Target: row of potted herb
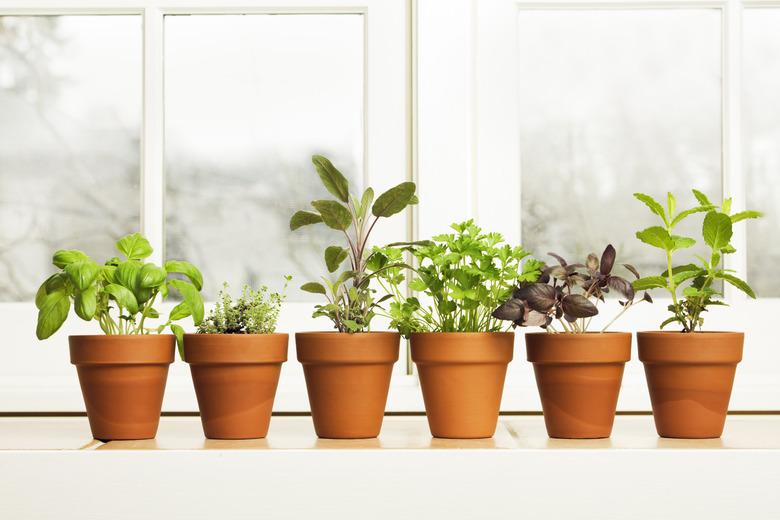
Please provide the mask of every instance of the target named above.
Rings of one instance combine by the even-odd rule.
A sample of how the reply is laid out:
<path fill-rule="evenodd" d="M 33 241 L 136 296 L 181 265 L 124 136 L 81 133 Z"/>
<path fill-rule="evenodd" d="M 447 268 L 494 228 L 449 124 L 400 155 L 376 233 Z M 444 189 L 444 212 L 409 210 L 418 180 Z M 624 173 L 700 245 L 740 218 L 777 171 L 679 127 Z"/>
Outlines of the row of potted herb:
<path fill-rule="evenodd" d="M 644 364 L 658 435 L 687 438 L 719 437 L 723 429 L 736 367 L 742 356 L 743 333 L 700 332 L 708 307 L 723 304 L 718 283 L 728 283 L 754 298 L 753 289 L 721 265 L 723 256 L 735 252 L 731 242 L 734 223 L 761 215 L 754 211 L 732 213 L 730 199 L 717 206 L 695 189 L 696 206 L 679 212 L 671 193 L 665 206 L 644 194 L 635 194 L 663 223 L 637 232 L 637 239 L 663 251 L 667 268 L 661 275 L 642 278 L 632 264 L 621 265 L 634 281 L 615 274 L 616 250 L 609 244 L 599 258 L 591 253 L 583 263 L 570 264 L 556 253 L 550 266 L 533 258 L 522 247 L 508 245 L 498 233 L 485 233 L 471 221 L 453 225 L 452 232 L 421 241 L 369 248 L 369 237 L 376 223 L 417 203 L 415 183 L 404 182 L 375 198 L 370 187 L 357 198 L 346 179 L 325 157 L 313 156 L 314 168 L 333 199 L 312 201 L 313 211 L 297 211 L 291 218 L 290 229 L 321 223 L 344 234 L 344 246 L 329 246 L 323 254 L 330 277 L 304 284 L 301 289 L 324 296 L 313 316 L 331 319 L 335 331 L 296 333 L 297 358 L 303 365 L 313 422 L 318 436 L 332 438 L 368 438 L 380 433 L 394 363 L 398 360 L 401 336 L 410 339 L 412 361 L 416 364 L 431 432 L 436 437 L 463 438 L 491 437 L 495 431 L 507 367 L 513 356 L 514 327 L 540 327 L 545 332 L 525 334 L 528 360 L 533 363 L 548 432 L 551 437 L 593 438 L 610 436 L 625 363 L 630 359 L 631 334 L 606 330 L 637 302 L 653 302 L 647 290 L 664 289 L 671 295 L 670 316 L 660 327 L 676 324 L 680 332 L 638 332 L 639 358 Z M 225 287 L 209 316 L 205 316 L 201 272 L 189 262 L 172 260 L 159 267 L 145 261 L 153 252 L 147 240 L 138 233 L 123 237 L 116 245 L 121 254 L 100 265 L 78 250 L 56 251 L 52 261 L 60 270 L 42 284 L 35 299 L 39 311 L 37 337 L 43 340 L 58 331 L 72 308 L 81 319 L 97 321 L 105 336 L 69 336 L 71 360 L 76 366 L 93 435 L 96 439 L 135 439 L 155 437 L 169 368 L 177 343 L 180 355 L 190 366 L 206 437 L 224 439 L 257 438 L 266 436 L 282 363 L 287 360 L 288 335 L 274 332 L 284 293 L 247 289 L 234 301 Z M 694 246 L 695 239 L 673 234 L 681 221 L 703 213 L 702 238 L 711 253 L 696 264 L 674 265 L 673 253 Z M 606 327 L 592 331 L 591 321 L 609 293 L 617 293 L 621 309 Z M 182 298 L 165 320 L 153 306 L 173 290 Z M 377 315 L 387 318 L 394 332 L 371 332 L 371 324 Z M 188 335 L 177 322 L 191 316 L 198 333 Z"/>

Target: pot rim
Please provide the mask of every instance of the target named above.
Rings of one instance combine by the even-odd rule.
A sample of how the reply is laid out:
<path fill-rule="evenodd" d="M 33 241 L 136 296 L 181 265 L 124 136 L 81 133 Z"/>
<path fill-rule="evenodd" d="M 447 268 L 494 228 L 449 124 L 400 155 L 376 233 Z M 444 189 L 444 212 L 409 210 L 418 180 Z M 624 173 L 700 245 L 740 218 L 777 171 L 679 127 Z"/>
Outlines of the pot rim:
<path fill-rule="evenodd" d="M 414 332 L 410 333 L 410 337 L 418 336 L 435 337 L 453 337 L 462 336 L 472 338 L 477 338 L 481 336 L 493 337 L 508 336 L 515 336 L 515 331 L 496 331 L 494 332 Z"/>
<path fill-rule="evenodd" d="M 575 332 L 558 332 L 554 333 L 538 331 L 530 332 L 523 333 L 527 336 L 529 335 L 540 336 L 554 336 L 577 337 L 607 335 L 632 335 L 632 332 L 622 331 L 590 331 L 574 333 Z"/>
<path fill-rule="evenodd" d="M 334 330 L 330 331 L 306 331 L 294 332 L 295 336 L 303 335 L 307 336 L 322 335 L 332 336 L 336 335 L 353 336 L 382 335 L 400 335 L 400 333 L 396 331 L 372 331 L 351 333 L 347 332 L 342 332 Z"/>
<path fill-rule="evenodd" d="M 114 335 L 104 335 L 72 335 L 68 337 L 71 364 L 79 366 L 114 365 L 168 365 L 174 362 L 174 356 L 176 337 L 172 334 Z"/>
<path fill-rule="evenodd" d="M 631 360 L 632 333 L 618 332 L 608 332 L 606 333 L 530 333 L 525 338 L 527 360 L 534 364 L 595 365 L 604 364 L 624 364 Z"/>
<path fill-rule="evenodd" d="M 237 337 L 249 337 L 254 338 L 261 337 L 284 336 L 288 336 L 289 338 L 289 333 L 283 332 L 275 332 L 271 333 L 185 333 L 184 336 L 185 338 L 190 337 L 218 337 L 222 336 Z"/>
<path fill-rule="evenodd" d="M 68 335 L 68 338 L 80 339 L 87 338 L 118 338 L 131 339 L 136 338 L 138 339 L 166 337 L 175 337 L 175 335 L 170 333 L 160 334 L 103 334 L 74 334 Z"/>
<path fill-rule="evenodd" d="M 637 331 L 636 335 L 664 335 L 684 337 L 685 336 L 712 336 L 735 335 L 745 335 L 744 331 L 700 331 L 688 332 L 676 331 L 654 330 L 652 331 Z"/>

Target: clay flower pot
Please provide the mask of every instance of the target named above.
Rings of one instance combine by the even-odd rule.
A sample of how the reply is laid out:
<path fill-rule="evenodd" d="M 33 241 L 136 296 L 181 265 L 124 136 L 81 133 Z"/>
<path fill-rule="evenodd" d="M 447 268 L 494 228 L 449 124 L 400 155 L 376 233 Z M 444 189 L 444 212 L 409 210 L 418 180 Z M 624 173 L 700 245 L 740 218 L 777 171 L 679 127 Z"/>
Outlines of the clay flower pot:
<path fill-rule="evenodd" d="M 399 357 L 400 334 L 391 332 L 348 333 L 328 332 L 304 332 L 296 334 L 297 356 L 303 367 L 315 431 L 320 438 L 347 439 L 370 438 L 378 436 L 382 424 L 393 366 Z"/>
<path fill-rule="evenodd" d="M 93 438 L 101 440 L 134 440 L 154 438 L 157 431 L 169 366 L 174 360 L 175 337 L 171 335 L 79 335 L 69 336 L 70 362 L 76 366 Z"/>
<path fill-rule="evenodd" d="M 411 335 L 411 348 L 412 360 L 416 363 L 430 429 L 433 437 L 463 439 L 492 437 L 496 429 L 505 378 L 508 364 L 513 358 L 514 332 L 497 332 L 493 333 L 415 333 Z"/>
<path fill-rule="evenodd" d="M 631 358 L 631 333 L 576 333 L 526 333 L 527 359 L 533 364 L 548 434 L 551 438 L 581 439 L 610 437 L 611 433 L 625 364 Z"/>
<path fill-rule="evenodd" d="M 677 438 L 716 438 L 721 436 L 724 427 L 737 364 L 742 358 L 744 334 L 735 332 L 686 332 L 637 332 L 639 359 L 643 362 L 658 436 Z"/>
<path fill-rule="evenodd" d="M 287 360 L 288 334 L 186 334 L 184 339 L 185 361 L 189 363 L 200 411 L 201 420 L 205 436 L 210 439 L 251 439 L 262 438 L 267 435 L 282 363 Z"/>

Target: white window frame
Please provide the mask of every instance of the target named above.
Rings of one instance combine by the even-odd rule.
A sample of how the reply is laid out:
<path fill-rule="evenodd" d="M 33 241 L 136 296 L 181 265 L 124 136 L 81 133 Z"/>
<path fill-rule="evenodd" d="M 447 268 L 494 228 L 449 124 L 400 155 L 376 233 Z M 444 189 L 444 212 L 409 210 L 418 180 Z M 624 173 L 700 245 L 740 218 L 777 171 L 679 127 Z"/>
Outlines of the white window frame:
<path fill-rule="evenodd" d="M 485 228 L 502 233 L 512 243 L 521 243 L 521 186 L 520 149 L 517 116 L 517 15 L 522 10 L 635 10 L 712 8 L 720 11 L 722 23 L 722 184 L 724 196 L 733 198 L 735 208 L 744 208 L 746 195 L 743 169 L 741 120 L 742 12 L 746 8 L 780 7 L 778 0 L 453 0 L 446 2 L 446 17 L 440 0 L 417 0 L 416 7 L 417 66 L 416 159 L 421 201 L 416 224 L 420 237 L 442 232 L 450 222 L 472 217 Z M 737 375 L 730 408 L 737 410 L 780 410 L 780 379 L 775 376 L 780 359 L 771 326 L 780 310 L 780 298 L 763 298 L 753 301 L 727 284 L 725 298 L 731 307 L 709 313 L 708 324 L 712 327 L 746 331 L 745 355 Z M 531 367 L 526 363 L 522 329 L 518 329 L 515 361 L 510 366 L 502 410 L 539 410 L 539 403 Z M 619 406 L 619 410 L 650 410 L 643 370 L 634 350 L 633 360 L 627 365 Z M 650 309 L 636 309 L 620 320 L 619 330 L 657 330 L 668 302 L 660 300 Z M 726 265 L 746 279 L 747 267 L 745 226 L 736 226 L 733 241 L 738 253 L 727 257 Z"/>
<path fill-rule="evenodd" d="M 364 183 L 380 191 L 411 178 L 408 40 L 408 1 L 361 0 L 0 0 L 0 15 L 140 15 L 143 23 L 143 110 L 141 136 L 140 228 L 156 250 L 150 261 L 161 262 L 164 255 L 164 19 L 166 15 L 207 14 L 361 14 L 364 21 Z M 67 334 L 97 332 L 94 326 L 71 317 L 56 336 L 39 345 L 34 336 L 36 312 L 33 303 L 0 303 L 0 320 L 7 339 L 0 347 L 4 358 L 14 359 L 14 363 L 0 367 L 0 412 L 76 412 L 84 409 L 73 366 L 69 366 Z M 276 411 L 309 411 L 301 367 L 295 358 L 294 331 L 328 329 L 327 322 L 311 319 L 311 303 L 286 303 L 280 317 L 279 330 L 291 333 L 288 363 L 284 367 L 275 406 Z M 188 370 L 184 363 L 176 362 L 171 368 L 164 405 L 165 411 L 196 411 L 197 407 Z M 413 378 L 407 375 L 403 356 L 397 367 L 394 385 L 399 387 L 398 397 L 390 397 L 390 409 L 416 408 L 407 402 L 408 396 L 417 401 Z M 388 221 L 374 233 L 377 242 L 411 239 L 412 212 Z"/>

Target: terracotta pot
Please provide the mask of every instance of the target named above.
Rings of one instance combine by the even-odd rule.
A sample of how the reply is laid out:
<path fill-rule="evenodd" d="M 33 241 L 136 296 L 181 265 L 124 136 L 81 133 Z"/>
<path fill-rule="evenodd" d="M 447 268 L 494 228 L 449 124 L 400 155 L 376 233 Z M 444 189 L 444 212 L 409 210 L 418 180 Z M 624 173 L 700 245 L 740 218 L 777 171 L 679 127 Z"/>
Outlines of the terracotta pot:
<path fill-rule="evenodd" d="M 724 427 L 737 364 L 742 358 L 744 334 L 735 332 L 704 332 L 688 333 L 660 332 L 637 332 L 639 359 L 643 362 L 658 436 L 677 438 L 716 438 L 721 436 Z"/>
<path fill-rule="evenodd" d="M 186 334 L 184 339 L 185 361 L 189 363 L 200 411 L 201 420 L 205 436 L 210 439 L 249 439 L 262 438 L 267 435 L 282 363 L 287 360 L 288 334 Z"/>
<path fill-rule="evenodd" d="M 400 334 L 389 332 L 376 332 L 351 334 L 334 332 L 305 332 L 296 334 L 297 357 L 303 366 L 313 421 L 317 435 L 322 438 L 351 439 L 376 437 L 381 429 L 393 366 L 399 357 Z"/>
<path fill-rule="evenodd" d="M 174 360 L 175 337 L 171 335 L 90 335 L 90 336 L 69 336 L 70 362 L 76 366 L 93 438 L 101 440 L 133 440 L 154 438 L 157 431 L 169 366 Z"/>
<path fill-rule="evenodd" d="M 433 437 L 463 439 L 492 437 L 496 429 L 507 366 L 513 357 L 514 332 L 498 332 L 494 333 L 416 333 L 411 335 L 411 348 L 412 360 L 416 363 L 430 429 Z"/>
<path fill-rule="evenodd" d="M 526 333 L 527 358 L 533 365 L 549 437 L 573 439 L 605 438 L 611 435 L 625 363 L 631 358 L 631 333 L 612 333 L 557 334 L 543 333 Z"/>

